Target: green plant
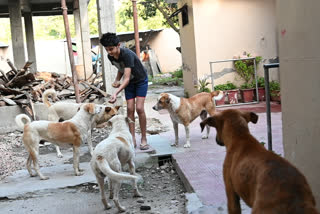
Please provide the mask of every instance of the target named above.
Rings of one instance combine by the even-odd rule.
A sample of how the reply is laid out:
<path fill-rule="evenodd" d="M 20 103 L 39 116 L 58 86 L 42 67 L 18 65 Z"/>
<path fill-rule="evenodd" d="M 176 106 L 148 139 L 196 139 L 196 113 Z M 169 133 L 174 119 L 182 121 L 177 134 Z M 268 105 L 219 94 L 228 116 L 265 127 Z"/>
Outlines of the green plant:
<path fill-rule="evenodd" d="M 178 69 L 173 72 L 171 72 L 173 78 L 174 77 L 179 78 L 183 78 L 183 71 L 181 67 L 180 69 Z"/>
<path fill-rule="evenodd" d="M 279 91 L 280 89 L 280 83 L 275 81 L 271 81 L 269 84 L 269 87 L 270 91 Z"/>
<path fill-rule="evenodd" d="M 264 77 L 258 77 L 257 84 L 258 82 L 258 87 L 261 88 L 265 88 L 265 81 Z M 255 87 L 256 83 L 256 82 L 254 79 L 252 83 L 253 87 Z"/>
<path fill-rule="evenodd" d="M 208 88 L 206 87 L 211 83 L 207 82 L 207 78 L 202 78 L 204 79 L 199 79 L 199 83 L 198 88 L 199 86 L 198 92 L 210 92 L 212 91 Z"/>
<path fill-rule="evenodd" d="M 235 61 L 234 65 L 235 64 L 236 71 L 241 78 L 246 82 L 244 83 L 248 83 L 253 79 L 254 75 L 254 63 L 253 59 L 247 60 L 242 60 L 239 58 L 241 60 Z M 257 56 L 255 57 L 256 65 L 257 65 L 261 62 L 262 58 L 261 56 Z M 245 55 L 248 57 L 251 57 L 251 54 L 249 53 Z"/>
<path fill-rule="evenodd" d="M 256 87 L 254 86 L 253 86 L 252 82 L 251 84 L 249 83 L 245 83 L 241 85 L 240 88 L 241 89 L 250 89 Z"/>
<path fill-rule="evenodd" d="M 214 90 L 216 91 L 217 90 L 223 91 L 228 90 L 232 90 L 237 88 L 233 83 L 228 81 L 226 84 L 221 84 L 214 86 Z"/>

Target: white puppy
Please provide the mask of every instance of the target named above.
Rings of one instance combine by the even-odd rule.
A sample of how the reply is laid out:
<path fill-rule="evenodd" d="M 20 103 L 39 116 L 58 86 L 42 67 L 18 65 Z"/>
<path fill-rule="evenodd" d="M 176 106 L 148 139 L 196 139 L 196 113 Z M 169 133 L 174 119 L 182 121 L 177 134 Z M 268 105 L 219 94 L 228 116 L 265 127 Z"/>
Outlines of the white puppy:
<path fill-rule="evenodd" d="M 78 176 L 83 174 L 79 167 L 79 151 L 81 143 L 88 142 L 89 149 L 91 154 L 93 153 L 91 138 L 92 121 L 95 115 L 103 112 L 105 118 L 114 116 L 117 113 L 110 107 L 106 107 L 102 105 L 96 105 L 92 103 L 88 103 L 83 105 L 82 106 L 72 119 L 62 122 L 55 122 L 43 120 L 31 122 L 30 118 L 24 114 L 20 114 L 16 116 L 15 121 L 20 128 L 24 130 L 22 140 L 29 153 L 29 156 L 27 160 L 27 168 L 30 176 L 36 176 L 32 173 L 31 164 L 33 161 L 34 169 L 42 180 L 48 179 L 48 177 L 42 175 L 39 169 L 38 157 L 39 153 L 39 143 L 41 139 L 61 146 L 73 146 L 73 165 L 75 174 Z"/>
<path fill-rule="evenodd" d="M 96 147 L 93 154 L 91 161 L 91 167 L 95 175 L 100 188 L 101 195 L 102 199 L 105 209 L 111 208 L 106 199 L 104 188 L 104 178 L 107 176 L 109 179 L 110 197 L 114 202 L 120 213 L 125 211 L 125 207 L 121 206 L 118 198 L 122 180 L 132 180 L 134 185 L 134 196 L 141 196 L 138 190 L 137 185 L 137 177 L 135 172 L 135 168 L 134 159 L 135 155 L 133 141 L 131 133 L 130 134 L 128 123 L 134 121 L 129 121 L 129 119 L 122 115 L 117 115 L 110 119 L 108 123 L 112 123 L 112 130 L 108 138 L 99 143 Z M 125 164 L 129 164 L 130 175 L 121 173 L 122 168 Z"/>

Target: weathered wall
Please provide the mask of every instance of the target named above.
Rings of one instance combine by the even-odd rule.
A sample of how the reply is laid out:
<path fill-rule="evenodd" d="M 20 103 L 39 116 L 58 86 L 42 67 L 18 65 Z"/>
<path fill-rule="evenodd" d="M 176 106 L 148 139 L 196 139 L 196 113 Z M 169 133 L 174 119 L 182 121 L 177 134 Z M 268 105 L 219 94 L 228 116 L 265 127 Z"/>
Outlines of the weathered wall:
<path fill-rule="evenodd" d="M 190 24 L 182 28 L 180 24 L 181 32 L 181 42 L 183 51 L 183 63 L 187 65 L 194 72 L 193 76 L 199 79 L 210 75 L 210 67 L 209 62 L 219 60 L 231 59 L 236 55 L 240 55 L 245 51 L 254 55 L 260 55 L 265 59 L 273 58 L 277 56 L 276 26 L 275 5 L 275 0 L 214 0 L 194 0 L 190 1 L 182 0 L 178 2 L 181 7 L 186 2 L 189 7 L 189 18 Z M 214 72 L 220 72 L 224 70 L 227 74 L 221 78 L 214 81 L 215 84 L 226 83 L 227 80 L 234 82 L 236 76 L 234 72 L 232 63 L 214 64 Z M 272 72 L 271 79 L 278 79 L 278 72 Z M 261 66 L 261 62 L 258 75 L 263 76 L 263 72 Z M 188 84 L 197 80 L 187 78 Z"/>
<path fill-rule="evenodd" d="M 178 33 L 177 33 L 172 29 L 164 29 L 155 37 L 148 42 L 150 46 L 155 52 L 160 64 L 163 73 L 170 72 L 172 72 L 181 67 L 182 65 L 181 53 L 176 50 L 176 47 L 180 47 L 180 38 Z"/>
<path fill-rule="evenodd" d="M 283 138 L 285 157 L 287 159 L 299 168 L 305 175 L 311 186 L 313 192 L 316 198 L 318 210 L 320 207 L 320 160 L 319 156 L 320 150 L 320 116 L 319 112 L 320 106 L 320 99 L 319 95 L 320 89 L 320 74 L 319 70 L 320 66 L 320 23 L 314 20 L 319 20 L 319 15 L 320 1 L 281 0 L 283 1 L 277 1 L 277 11 L 279 34 L 280 69 L 282 104 Z"/>

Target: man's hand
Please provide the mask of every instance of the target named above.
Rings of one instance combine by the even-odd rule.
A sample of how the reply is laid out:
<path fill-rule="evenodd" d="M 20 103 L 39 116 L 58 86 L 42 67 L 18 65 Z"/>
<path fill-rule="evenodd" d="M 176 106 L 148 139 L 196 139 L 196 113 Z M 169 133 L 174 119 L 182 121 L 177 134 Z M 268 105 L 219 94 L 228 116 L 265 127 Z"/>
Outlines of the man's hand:
<path fill-rule="evenodd" d="M 108 102 L 113 104 L 114 103 L 115 103 L 117 99 L 117 95 L 115 94 L 113 94 Z"/>
<path fill-rule="evenodd" d="M 116 81 L 112 83 L 112 85 L 114 88 L 118 88 L 121 84 L 120 85 L 120 81 Z"/>

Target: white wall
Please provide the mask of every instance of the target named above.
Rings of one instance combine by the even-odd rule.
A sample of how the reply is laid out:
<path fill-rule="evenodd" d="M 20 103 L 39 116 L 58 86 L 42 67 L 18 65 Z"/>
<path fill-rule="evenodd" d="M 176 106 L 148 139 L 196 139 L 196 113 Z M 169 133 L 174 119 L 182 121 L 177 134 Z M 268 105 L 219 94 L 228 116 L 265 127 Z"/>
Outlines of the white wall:
<path fill-rule="evenodd" d="M 182 62 L 181 53 L 176 50 L 176 47 L 180 47 L 180 38 L 179 34 L 174 31 L 174 30 L 170 28 L 171 29 L 165 29 L 160 32 L 155 38 L 150 41 L 149 42 L 150 46 L 155 52 L 160 64 L 163 73 L 164 72 L 172 72 L 178 69 L 182 66 Z"/>

